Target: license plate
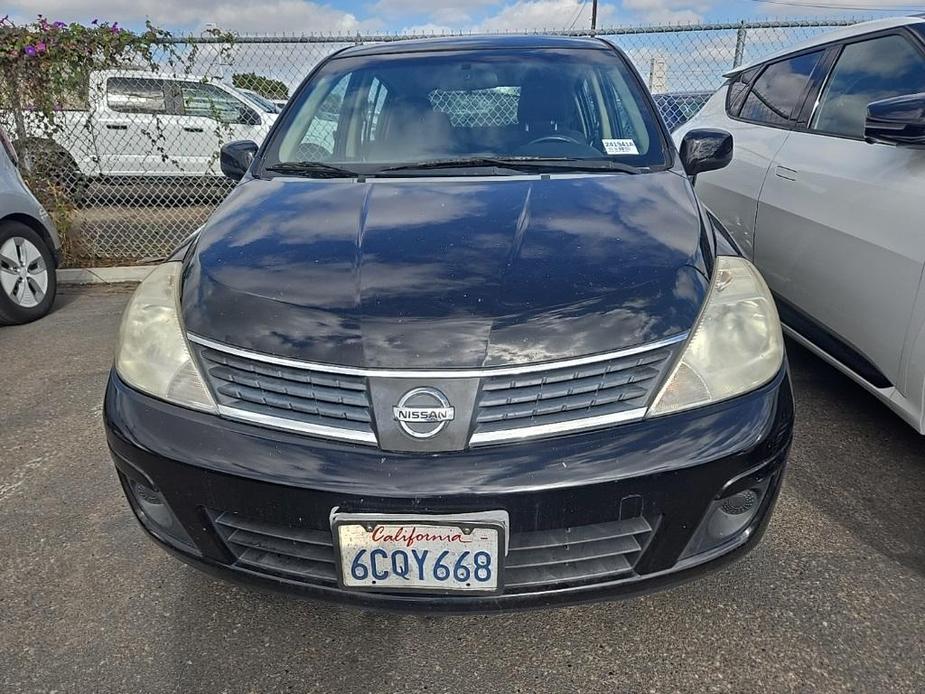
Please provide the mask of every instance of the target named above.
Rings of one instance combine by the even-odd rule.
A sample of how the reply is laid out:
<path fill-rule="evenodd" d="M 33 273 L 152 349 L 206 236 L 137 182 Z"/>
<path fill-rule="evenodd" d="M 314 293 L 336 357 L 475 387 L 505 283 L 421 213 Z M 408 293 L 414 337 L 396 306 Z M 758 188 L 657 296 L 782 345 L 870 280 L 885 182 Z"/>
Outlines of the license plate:
<path fill-rule="evenodd" d="M 502 566 L 507 544 L 507 513 L 502 511 L 448 516 L 350 514 L 332 513 L 332 528 L 338 555 L 339 583 L 346 589 L 394 592 L 468 593 L 496 593 L 500 591 Z"/>

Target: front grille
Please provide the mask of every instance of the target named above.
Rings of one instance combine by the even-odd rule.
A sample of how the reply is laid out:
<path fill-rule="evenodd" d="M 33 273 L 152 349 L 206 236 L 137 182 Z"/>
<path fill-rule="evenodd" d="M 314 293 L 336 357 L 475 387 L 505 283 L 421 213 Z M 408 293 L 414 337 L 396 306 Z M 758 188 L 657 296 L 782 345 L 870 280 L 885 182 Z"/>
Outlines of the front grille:
<path fill-rule="evenodd" d="M 530 427 L 549 426 L 601 417 L 619 421 L 620 416 L 638 411 L 646 407 L 670 360 L 671 350 L 664 348 L 610 360 L 519 375 L 490 377 L 483 380 L 477 405 L 475 439 L 486 439 L 499 433 Z"/>
<path fill-rule="evenodd" d="M 509 552 L 505 560 L 504 594 L 511 595 L 614 580 L 633 575 L 636 562 L 646 547 L 652 534 L 652 524 L 642 515 L 612 522 L 541 531 L 511 533 Z M 220 513 L 214 519 L 216 529 L 235 558 L 235 566 L 310 584 L 331 586 L 337 583 L 332 533 L 328 530 L 306 529 L 246 519 L 232 513 Z"/>
<path fill-rule="evenodd" d="M 340 433 L 343 438 L 375 442 L 366 379 L 362 377 L 329 373 L 268 363 L 200 346 L 198 350 L 205 372 L 219 405 L 228 414 L 243 413 L 265 418 L 268 423 L 316 433 L 325 433 L 336 439 Z"/>
<path fill-rule="evenodd" d="M 554 362 L 502 367 L 432 370 L 369 368 L 314 363 L 252 352 L 193 335 L 189 335 L 222 416 L 275 428 L 286 429 L 317 437 L 373 445 L 399 451 L 440 452 L 600 428 L 642 419 L 687 333 L 681 333 L 661 341 L 610 353 Z M 402 394 L 421 387 L 449 390 L 456 384 L 467 399 L 452 401 L 458 424 L 468 430 L 417 442 L 415 448 L 405 449 L 392 411 Z"/>

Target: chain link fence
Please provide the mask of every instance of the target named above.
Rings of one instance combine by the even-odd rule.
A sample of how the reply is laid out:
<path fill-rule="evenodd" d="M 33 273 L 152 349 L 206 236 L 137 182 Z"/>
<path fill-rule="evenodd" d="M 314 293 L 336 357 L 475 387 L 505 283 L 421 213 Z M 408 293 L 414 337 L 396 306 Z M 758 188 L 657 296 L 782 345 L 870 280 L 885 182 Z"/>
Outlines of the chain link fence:
<path fill-rule="evenodd" d="M 349 45 L 418 38 L 423 36 L 262 36 L 177 38 L 164 48 L 158 71 L 128 69 L 91 74 L 85 91 L 61 107 L 54 133 L 33 122 L 27 110 L 16 124 L 8 111 L 4 116 L 8 131 L 27 135 L 17 144 L 22 154 L 53 162 L 55 177 L 74 203 L 71 230 L 72 262 L 85 265 L 135 263 L 165 255 L 206 220 L 232 187 L 219 171 L 218 152 L 222 143 L 237 139 L 262 140 L 291 93 L 316 64 L 334 51 Z M 644 77 L 670 130 L 693 116 L 722 81 L 724 71 L 759 58 L 852 20 L 827 20 L 608 28 L 596 33 L 622 47 Z M 516 122 L 518 94 L 493 91 L 489 94 L 435 91 L 429 96 L 433 109 L 447 113 L 454 126 L 502 125 Z M 338 103 L 324 107 L 312 142 L 333 141 Z M 543 33 L 585 35 L 590 32 L 572 31 Z M 327 123 L 322 116 L 326 110 L 333 114 Z"/>

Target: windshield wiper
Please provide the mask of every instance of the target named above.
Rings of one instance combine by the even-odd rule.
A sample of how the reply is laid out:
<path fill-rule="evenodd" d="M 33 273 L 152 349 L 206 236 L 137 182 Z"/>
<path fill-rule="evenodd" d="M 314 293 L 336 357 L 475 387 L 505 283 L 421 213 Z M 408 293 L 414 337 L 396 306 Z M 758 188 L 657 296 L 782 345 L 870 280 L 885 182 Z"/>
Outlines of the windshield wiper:
<path fill-rule="evenodd" d="M 360 175 L 358 172 L 337 166 L 320 162 L 308 161 L 303 161 L 299 162 L 283 162 L 265 167 L 267 171 L 302 176 L 322 178 L 356 177 Z"/>
<path fill-rule="evenodd" d="M 640 173 L 639 168 L 609 159 L 582 159 L 562 157 L 512 156 L 510 157 L 478 157 L 438 159 L 399 164 L 382 168 L 371 174 L 376 175 L 383 173 L 403 171 L 464 168 L 492 167 L 511 169 L 519 171 L 557 171 L 561 170 L 578 171 L 613 171 L 625 173 Z"/>
<path fill-rule="evenodd" d="M 565 157 L 513 156 L 507 157 L 492 157 L 478 156 L 474 157 L 448 158 L 428 160 L 391 165 L 365 172 L 361 172 L 330 164 L 312 161 L 290 162 L 282 162 L 266 167 L 266 171 L 317 178 L 351 178 L 370 175 L 375 176 L 397 172 L 407 172 L 445 169 L 484 168 L 505 169 L 517 172 L 597 171 L 629 173 L 639 173 L 641 169 L 608 159 L 580 159 Z"/>

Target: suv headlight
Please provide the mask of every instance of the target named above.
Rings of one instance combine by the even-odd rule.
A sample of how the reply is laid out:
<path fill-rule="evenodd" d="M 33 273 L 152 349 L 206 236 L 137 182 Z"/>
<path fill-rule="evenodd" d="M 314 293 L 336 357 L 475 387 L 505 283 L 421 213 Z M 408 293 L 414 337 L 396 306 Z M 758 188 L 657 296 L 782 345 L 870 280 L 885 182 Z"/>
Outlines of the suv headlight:
<path fill-rule="evenodd" d="M 167 262 L 155 268 L 138 287 L 130 300 L 123 316 L 116 348 L 115 368 L 122 380 L 134 388 L 158 398 L 191 408 L 215 412 L 216 406 L 195 365 L 180 323 L 179 310 L 179 292 L 182 264 L 178 262 Z"/>
<path fill-rule="evenodd" d="M 783 340 L 777 311 L 768 287 L 755 267 L 744 258 L 721 256 L 716 259 L 715 270 L 708 295 L 700 316 L 679 360 L 653 402 L 647 416 L 662 415 L 725 400 L 757 388 L 771 380 L 780 369 L 784 356 Z"/>

